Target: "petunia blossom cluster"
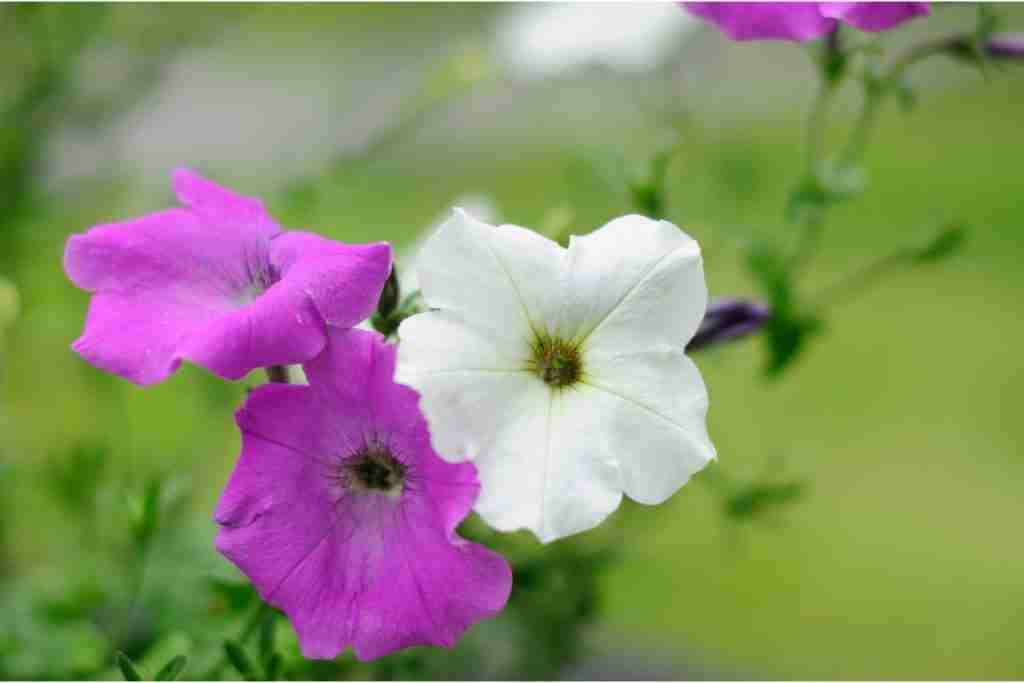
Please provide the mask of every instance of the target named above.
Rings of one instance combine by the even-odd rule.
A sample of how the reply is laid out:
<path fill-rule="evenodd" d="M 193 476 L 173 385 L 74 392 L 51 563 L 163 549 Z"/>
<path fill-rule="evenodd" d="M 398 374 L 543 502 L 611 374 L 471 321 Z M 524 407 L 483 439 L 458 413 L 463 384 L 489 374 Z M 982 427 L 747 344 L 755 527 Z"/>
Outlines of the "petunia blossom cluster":
<path fill-rule="evenodd" d="M 572 238 L 567 249 L 523 227 L 487 225 L 458 209 L 423 246 L 417 269 L 426 310 L 401 322 L 396 345 L 377 333 L 356 328 L 377 309 L 393 268 L 389 244 L 344 245 L 311 233 L 281 229 L 259 200 L 236 194 L 188 170 L 174 173 L 174 188 L 182 206 L 91 229 L 68 240 L 64 266 L 71 281 L 92 294 L 83 334 L 72 346 L 82 359 L 142 386 L 162 382 L 186 360 L 230 381 L 262 368 L 275 380 L 250 392 L 236 417 L 243 447 L 215 511 L 217 549 L 250 579 L 264 601 L 286 613 L 308 658 L 334 658 L 349 647 L 364 661 L 415 645 L 453 646 L 468 627 L 503 610 L 511 592 L 512 571 L 501 555 L 458 536 L 457 527 L 473 509 L 498 531 L 529 529 L 544 543 L 592 528 L 613 512 L 624 495 L 649 505 L 665 501 L 716 454 L 704 426 L 709 399 L 699 372 L 684 351 L 704 321 L 707 297 L 699 245 L 670 223 L 637 216 L 621 217 L 588 235 Z M 286 366 L 300 364 L 309 384 L 287 384 Z"/>

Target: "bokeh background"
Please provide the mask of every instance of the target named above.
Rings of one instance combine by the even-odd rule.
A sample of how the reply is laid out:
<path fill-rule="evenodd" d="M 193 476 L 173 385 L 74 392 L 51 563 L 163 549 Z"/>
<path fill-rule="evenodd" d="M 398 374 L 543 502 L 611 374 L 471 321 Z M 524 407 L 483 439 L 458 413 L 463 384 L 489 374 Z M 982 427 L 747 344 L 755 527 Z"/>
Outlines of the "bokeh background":
<path fill-rule="evenodd" d="M 0 14 L 0 677 L 118 678 L 111 654 L 122 649 L 150 673 L 176 653 L 191 658 L 185 677 L 239 674 L 218 664 L 223 640 L 243 630 L 251 599 L 234 568 L 214 552 L 212 510 L 240 447 L 231 415 L 258 376 L 232 386 L 189 366 L 161 385 L 144 390 L 99 372 L 71 353 L 88 301 L 61 272 L 63 244 L 73 232 L 171 205 L 170 171 L 187 165 L 241 192 L 263 196 L 280 223 L 348 241 L 391 240 L 404 252 L 457 202 L 486 217 L 553 231 L 586 232 L 633 208 L 626 186 L 670 134 L 679 144 L 666 173 L 664 215 L 701 240 L 712 295 L 761 295 L 741 266 L 746 243 L 788 236 L 784 197 L 800 177 L 802 121 L 815 87 L 811 59 L 798 44 L 732 43 L 673 4 L 656 5 L 2 5 Z M 912 71 L 916 106 L 888 106 L 866 160 L 871 188 L 859 199 L 837 206 L 806 281 L 814 292 L 946 220 L 964 221 L 970 236 L 961 251 L 933 266 L 900 270 L 829 309 L 825 327 L 783 377 L 764 379 L 764 339 L 754 337 L 697 355 L 711 394 L 710 427 L 721 461 L 659 508 L 625 505 L 608 527 L 546 548 L 519 537 L 516 609 L 475 629 L 448 661 L 417 653 L 375 670 L 346 662 L 301 669 L 288 623 L 276 621 L 277 646 L 294 675 L 507 677 L 1024 678 L 1024 419 L 1024 321 L 1024 64 L 986 70 L 939 57 Z M 884 36 L 886 50 L 974 25 L 976 8 L 957 4 Z M 840 96 L 826 139 L 838 142 L 858 105 L 855 87 Z M 1006 26 L 1024 31 L 1024 6 L 999 5 Z"/>

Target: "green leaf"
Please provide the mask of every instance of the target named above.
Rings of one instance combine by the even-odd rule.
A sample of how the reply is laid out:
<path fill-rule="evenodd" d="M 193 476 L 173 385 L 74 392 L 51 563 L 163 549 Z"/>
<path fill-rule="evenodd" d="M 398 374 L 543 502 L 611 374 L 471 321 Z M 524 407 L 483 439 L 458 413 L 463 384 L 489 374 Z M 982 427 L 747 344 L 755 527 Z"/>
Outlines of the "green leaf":
<path fill-rule="evenodd" d="M 137 545 L 141 548 L 147 547 L 154 535 L 159 523 L 161 497 L 163 485 L 161 480 L 154 478 L 147 483 L 141 496 L 136 497 L 130 501 L 130 506 L 133 536 Z"/>
<path fill-rule="evenodd" d="M 229 610 L 239 612 L 244 611 L 253 601 L 256 597 L 256 591 L 252 584 L 247 581 L 239 581 L 209 576 L 208 581 L 211 589 Z"/>
<path fill-rule="evenodd" d="M 838 33 L 823 41 L 822 51 L 819 59 L 821 75 L 830 86 L 834 87 L 839 84 L 847 72 L 850 60 L 848 54 L 842 49 Z"/>
<path fill-rule="evenodd" d="M 821 328 L 821 320 L 800 310 L 791 279 L 791 274 L 783 256 L 775 247 L 767 243 L 756 243 L 748 249 L 746 261 L 747 268 L 758 282 L 772 309 L 772 316 L 766 323 L 763 329 L 769 352 L 764 374 L 770 378 L 777 377 L 797 359 L 805 347 L 807 337 Z"/>
<path fill-rule="evenodd" d="M 928 264 L 940 261 L 948 257 L 960 249 L 966 241 L 968 230 L 967 225 L 958 223 L 948 225 L 941 229 L 923 244 L 912 249 L 910 253 L 910 260 L 916 264 Z"/>
<path fill-rule="evenodd" d="M 663 218 L 666 208 L 666 196 L 665 181 L 670 163 L 681 148 L 679 132 L 669 129 L 661 134 L 654 151 L 639 172 L 635 173 L 628 187 L 632 208 L 643 215 L 656 219 Z"/>
<path fill-rule="evenodd" d="M 174 657 L 165 664 L 156 675 L 155 681 L 176 681 L 184 671 L 189 660 L 183 655 L 179 655 Z"/>
<path fill-rule="evenodd" d="M 822 323 L 818 318 L 794 314 L 791 310 L 782 315 L 775 311 L 764 327 L 764 334 L 769 346 L 769 355 L 765 368 L 765 375 L 770 378 L 776 378 L 797 359 L 805 348 L 808 338 L 822 328 Z"/>
<path fill-rule="evenodd" d="M 261 661 L 265 665 L 273 656 L 275 652 L 276 615 L 273 610 L 267 610 L 267 616 L 260 622 L 259 633 L 259 652 Z"/>
<path fill-rule="evenodd" d="M 121 671 L 123 676 L 126 681 L 143 681 L 144 678 L 135 665 L 123 652 L 118 651 L 116 657 L 117 663 Z"/>
<path fill-rule="evenodd" d="M 280 677 L 283 661 L 282 656 L 278 653 L 274 653 L 265 663 L 265 674 L 266 680 L 276 680 Z"/>
<path fill-rule="evenodd" d="M 770 509 L 793 503 L 801 499 L 806 491 L 806 484 L 800 481 L 773 483 L 753 483 L 728 497 L 725 502 L 725 512 L 728 517 L 740 520 L 754 519 L 762 515 Z"/>
<path fill-rule="evenodd" d="M 746 248 L 745 261 L 747 268 L 759 285 L 773 309 L 789 309 L 792 305 L 792 291 L 789 274 L 784 255 L 773 245 L 767 242 L 759 241 L 751 244 Z"/>
<path fill-rule="evenodd" d="M 224 645 L 225 653 L 230 663 L 243 678 L 248 681 L 257 680 L 258 678 L 251 660 L 239 644 L 231 640 L 225 640 Z"/>
<path fill-rule="evenodd" d="M 108 447 L 105 443 L 84 441 L 76 444 L 65 451 L 55 452 L 50 456 L 47 480 L 62 504 L 75 514 L 83 517 L 94 514 L 96 496 L 108 458 Z"/>

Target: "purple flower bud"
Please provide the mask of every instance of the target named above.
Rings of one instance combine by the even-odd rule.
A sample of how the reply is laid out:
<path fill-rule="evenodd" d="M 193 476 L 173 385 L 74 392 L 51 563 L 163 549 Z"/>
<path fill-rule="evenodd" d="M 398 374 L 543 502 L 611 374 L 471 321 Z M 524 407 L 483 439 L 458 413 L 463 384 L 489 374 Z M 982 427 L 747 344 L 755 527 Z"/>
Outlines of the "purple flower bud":
<path fill-rule="evenodd" d="M 991 36 L 985 46 L 987 54 L 991 57 L 997 59 L 1024 60 L 1024 33 L 1006 33 Z"/>
<path fill-rule="evenodd" d="M 696 334 L 687 346 L 688 353 L 729 340 L 739 338 L 757 331 L 771 318 L 771 310 L 765 305 L 761 303 L 730 298 L 714 301 L 708 308 Z"/>

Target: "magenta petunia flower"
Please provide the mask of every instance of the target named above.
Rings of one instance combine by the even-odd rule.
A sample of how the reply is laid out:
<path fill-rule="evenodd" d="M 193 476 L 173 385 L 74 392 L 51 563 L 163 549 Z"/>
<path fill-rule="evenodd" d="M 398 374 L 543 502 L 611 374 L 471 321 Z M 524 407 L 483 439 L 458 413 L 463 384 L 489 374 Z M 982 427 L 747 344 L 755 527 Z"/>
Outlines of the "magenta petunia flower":
<path fill-rule="evenodd" d="M 64 261 L 66 273 L 76 285 L 93 293 L 83 335 L 73 345 L 73 349 L 93 365 L 143 385 L 161 382 L 186 359 L 228 379 L 239 379 L 254 368 L 302 362 L 315 357 L 325 346 L 329 327 L 350 328 L 371 314 L 391 268 L 391 250 L 388 244 L 346 245 L 303 232 L 281 230 L 259 200 L 235 194 L 185 169 L 174 172 L 173 187 L 184 208 L 168 209 L 123 222 L 97 226 L 68 240 Z"/>
<path fill-rule="evenodd" d="M 922 2 L 682 2 L 684 6 L 692 13 L 715 24 L 730 38 L 738 41 L 761 40 L 781 40 L 803 42 L 818 39 L 831 32 L 840 21 L 865 31 L 877 32 L 892 28 L 916 17 L 930 14 L 929 3 Z"/>
<path fill-rule="evenodd" d="M 501 556 L 457 536 L 456 527 L 468 514 L 480 490 L 474 465 L 445 463 L 432 449 L 427 424 L 418 407 L 418 393 L 393 381 L 396 351 L 376 333 L 352 330 L 334 332 L 324 353 L 304 366 L 310 385 L 264 385 L 252 393 L 236 418 L 242 433 L 242 454 L 217 507 L 215 518 L 221 526 L 215 546 L 251 579 L 266 602 L 285 611 L 297 632 L 303 654 L 311 658 L 333 658 L 351 644 L 360 660 L 372 659 L 414 645 L 452 646 L 468 626 L 503 609 L 511 588 L 511 569 Z"/>

